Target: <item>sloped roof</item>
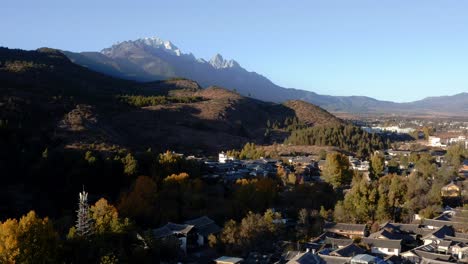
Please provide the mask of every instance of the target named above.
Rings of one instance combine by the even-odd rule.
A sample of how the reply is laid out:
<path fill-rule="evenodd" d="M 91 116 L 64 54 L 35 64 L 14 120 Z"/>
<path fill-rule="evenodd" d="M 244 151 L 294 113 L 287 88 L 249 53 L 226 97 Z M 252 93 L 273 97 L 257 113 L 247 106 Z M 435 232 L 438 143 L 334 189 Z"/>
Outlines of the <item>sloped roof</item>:
<path fill-rule="evenodd" d="M 352 258 L 350 257 L 341 257 L 335 256 L 323 255 L 319 254 L 319 257 L 325 262 L 323 263 L 330 264 L 343 264 L 350 263 L 350 262 Z"/>
<path fill-rule="evenodd" d="M 198 228 L 198 227 L 210 224 L 215 222 L 213 220 L 206 216 L 201 216 L 201 217 L 193 219 L 184 222 L 187 224 L 192 225 L 193 225 Z"/>
<path fill-rule="evenodd" d="M 380 225 L 379 226 L 380 229 L 388 228 L 392 229 L 396 229 L 396 226 L 392 223 L 388 221 Z"/>
<path fill-rule="evenodd" d="M 217 233 L 221 231 L 221 227 L 218 226 L 213 220 L 206 216 L 203 216 L 198 218 L 186 221 L 185 223 L 191 225 L 193 225 L 196 229 L 198 234 L 202 235 L 203 236 L 207 236 L 211 234 Z"/>
<path fill-rule="evenodd" d="M 378 239 L 384 239 L 397 240 L 410 241 L 414 241 L 415 239 L 414 237 L 410 235 L 405 232 L 399 232 L 399 230 L 397 230 L 394 232 L 390 232 L 385 229 L 383 229 L 379 231 L 371 234 L 368 236 L 369 238 Z"/>
<path fill-rule="evenodd" d="M 451 236 L 452 236 L 454 235 L 454 231 L 452 227 L 450 226 L 445 225 L 438 228 L 432 232 L 424 236 L 423 239 L 428 239 L 432 237 L 435 237 L 439 239 L 444 239 L 446 235 Z"/>
<path fill-rule="evenodd" d="M 173 234 L 172 231 L 168 227 L 164 226 L 153 230 L 152 232 L 155 238 L 161 238 L 169 236 Z"/>
<path fill-rule="evenodd" d="M 444 239 L 456 242 L 468 244 L 468 238 L 456 237 L 446 235 L 444 238 Z"/>
<path fill-rule="evenodd" d="M 401 251 L 401 244 L 402 240 L 401 240 L 380 239 L 364 238 L 363 238 L 362 241 L 372 247 L 387 248 L 393 249 L 397 249 Z"/>
<path fill-rule="evenodd" d="M 464 228 L 468 227 L 468 218 L 462 217 L 453 217 L 447 214 L 443 214 L 433 219 L 424 219 L 422 223 L 427 226 L 441 227 L 445 225 L 451 225 L 456 228 Z"/>
<path fill-rule="evenodd" d="M 448 240 L 443 240 L 439 242 L 438 246 L 443 247 L 448 247 L 453 243 L 455 242 Z"/>
<path fill-rule="evenodd" d="M 377 263 L 377 261 L 376 261 L 378 258 L 374 256 L 366 254 L 359 254 L 352 258 L 352 262 L 361 263 Z"/>
<path fill-rule="evenodd" d="M 432 260 L 437 260 L 448 261 L 451 257 L 451 255 L 441 254 L 436 253 L 432 252 L 422 251 L 424 250 L 415 249 L 414 252 L 417 255 L 423 258 L 429 259 Z"/>
<path fill-rule="evenodd" d="M 287 251 L 287 252 L 282 254 L 282 258 L 287 261 L 291 260 L 292 259 L 296 256 L 302 253 L 301 251 Z"/>
<path fill-rule="evenodd" d="M 189 233 L 194 227 L 193 225 L 183 224 L 177 224 L 169 222 L 169 223 L 165 225 L 175 233 L 181 234 L 185 234 L 185 235 Z"/>
<path fill-rule="evenodd" d="M 391 262 L 392 263 L 403 263 L 403 258 L 400 256 L 393 255 L 389 255 L 384 257 L 384 261 L 388 262 L 387 263 Z"/>
<path fill-rule="evenodd" d="M 334 245 L 340 247 L 348 245 L 353 243 L 353 240 L 351 239 L 345 239 L 335 238 L 329 237 L 327 236 L 324 241 L 325 244 Z"/>
<path fill-rule="evenodd" d="M 331 256 L 350 257 L 352 257 L 359 254 L 364 254 L 365 252 L 366 251 L 353 243 L 346 246 L 336 250 L 330 253 Z"/>
<path fill-rule="evenodd" d="M 340 223 L 326 222 L 324 226 L 324 230 L 339 230 L 348 231 L 361 232 L 365 232 L 366 228 L 366 225 L 362 224 L 356 224 Z"/>
<path fill-rule="evenodd" d="M 285 263 L 292 264 L 324 264 L 323 260 L 318 256 L 309 252 L 306 252 L 298 254 L 291 259 L 287 262 Z"/>
<path fill-rule="evenodd" d="M 394 227 L 403 232 L 418 234 L 422 233 L 421 232 L 420 227 L 420 225 L 416 224 L 407 224 L 395 223 L 391 223 Z"/>
<path fill-rule="evenodd" d="M 233 264 L 242 262 L 244 260 L 241 258 L 225 256 L 222 256 L 215 260 L 216 263 L 231 263 Z"/>
<path fill-rule="evenodd" d="M 443 213 L 438 216 L 432 219 L 434 220 L 449 221 L 451 221 L 451 216 L 447 213 Z"/>
<path fill-rule="evenodd" d="M 433 230 L 421 228 L 419 224 L 410 224 L 394 223 L 386 222 L 380 226 L 380 229 L 389 231 L 394 234 L 400 235 L 400 237 L 395 237 L 392 239 L 402 239 L 406 241 L 411 241 L 416 239 L 412 236 L 408 234 L 422 235 L 423 236 L 431 232 Z M 369 237 L 373 236 L 371 234 Z"/>
<path fill-rule="evenodd" d="M 423 257 L 421 260 L 420 264 L 452 264 L 455 262 L 446 261 L 436 260 L 425 258 Z"/>
<path fill-rule="evenodd" d="M 153 234 L 156 238 L 161 238 L 176 234 L 181 234 L 186 235 L 192 230 L 194 226 L 192 225 L 185 225 L 177 224 L 169 222 L 165 226 L 155 229 L 154 228 L 152 232 Z"/>
<path fill-rule="evenodd" d="M 213 223 L 197 228 L 197 233 L 201 235 L 202 236 L 206 236 L 204 237 L 211 235 L 209 234 L 214 234 L 219 233 L 222 229 L 216 223 Z"/>
<path fill-rule="evenodd" d="M 371 234 L 367 237 L 374 239 L 383 239 L 381 238 L 388 239 L 398 239 L 397 236 L 397 235 L 387 231 L 387 230 L 384 229 L 377 232 Z"/>
<path fill-rule="evenodd" d="M 455 232 L 455 237 L 468 239 L 468 233 L 465 233 Z"/>

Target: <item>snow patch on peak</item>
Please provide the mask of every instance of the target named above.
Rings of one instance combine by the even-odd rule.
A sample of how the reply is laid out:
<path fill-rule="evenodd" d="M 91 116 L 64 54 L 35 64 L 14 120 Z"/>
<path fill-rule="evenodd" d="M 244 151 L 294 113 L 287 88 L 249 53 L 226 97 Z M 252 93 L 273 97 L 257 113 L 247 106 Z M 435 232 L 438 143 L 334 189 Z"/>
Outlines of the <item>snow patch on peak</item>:
<path fill-rule="evenodd" d="M 171 42 L 167 40 L 164 40 L 156 36 L 151 37 L 145 37 L 134 40 L 130 40 L 116 43 L 109 48 L 101 49 L 101 53 L 109 57 L 125 57 L 131 54 L 141 52 L 144 54 L 146 52 L 157 51 L 156 53 L 162 51 L 175 56 L 180 57 L 187 61 L 191 61 L 209 65 L 215 69 L 242 68 L 236 60 L 226 60 L 220 54 L 216 54 L 208 61 L 201 58 L 197 58 L 191 53 L 182 53 L 180 49 Z"/>
<path fill-rule="evenodd" d="M 227 68 L 240 67 L 240 65 L 234 60 L 225 60 L 220 54 L 216 54 L 209 62 L 210 65 L 216 69 L 222 69 Z"/>
<path fill-rule="evenodd" d="M 106 55 L 111 55 L 114 49 L 131 49 L 133 45 L 142 45 L 157 49 L 165 50 L 164 51 L 177 56 L 181 56 L 183 54 L 178 47 L 169 41 L 160 38 L 155 36 L 153 37 L 149 37 L 141 38 L 136 40 L 132 40 L 120 42 L 118 42 L 111 47 L 103 50 L 101 52 Z"/>
<path fill-rule="evenodd" d="M 165 49 L 165 50 L 178 56 L 179 56 L 183 55 L 179 48 L 169 41 L 161 39 L 161 38 L 155 36 L 153 37 L 148 37 L 136 40 L 135 42 L 144 44 L 151 47 L 159 49 Z"/>

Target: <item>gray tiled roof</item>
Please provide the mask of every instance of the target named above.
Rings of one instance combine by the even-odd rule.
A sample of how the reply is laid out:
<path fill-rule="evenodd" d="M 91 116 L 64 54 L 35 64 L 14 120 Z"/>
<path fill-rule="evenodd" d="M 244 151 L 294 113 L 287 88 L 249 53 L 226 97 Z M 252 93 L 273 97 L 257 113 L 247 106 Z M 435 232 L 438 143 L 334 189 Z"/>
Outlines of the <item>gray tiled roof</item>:
<path fill-rule="evenodd" d="M 352 243 L 346 246 L 336 250 L 330 253 L 330 255 L 334 256 L 347 257 L 352 257 L 356 255 L 365 253 L 365 250 L 356 245 Z"/>
<path fill-rule="evenodd" d="M 286 263 L 291 264 L 322 264 L 324 263 L 321 258 L 317 255 L 313 254 L 309 252 L 304 252 L 306 253 L 301 253 L 295 256 Z"/>
<path fill-rule="evenodd" d="M 454 227 L 459 229 L 466 228 L 468 227 L 468 223 L 467 218 L 459 217 L 456 218 L 450 217 L 446 215 L 442 215 L 434 219 L 424 219 L 422 223 L 423 225 L 428 226 L 441 227 L 445 225 L 450 225 Z"/>
<path fill-rule="evenodd" d="M 443 240 L 439 242 L 438 246 L 443 247 L 449 247 L 453 242 L 454 241 L 447 240 Z"/>
<path fill-rule="evenodd" d="M 410 234 L 421 235 L 423 236 L 431 232 L 432 232 L 432 230 L 423 228 L 421 228 L 419 224 L 411 224 L 393 223 L 387 222 L 379 227 L 382 229 L 389 230 L 394 233 L 406 233 Z M 406 236 L 406 237 L 401 239 L 408 241 L 408 240 L 414 240 L 414 238 L 412 239 L 410 237 Z"/>
<path fill-rule="evenodd" d="M 414 241 L 415 239 L 414 237 L 410 235 L 405 232 L 400 232 L 399 230 L 393 229 L 397 231 L 394 232 L 390 232 L 385 229 L 383 229 L 379 231 L 371 234 L 368 236 L 369 238 L 378 239 L 383 239 L 398 240 L 402 240 L 408 242 Z"/>
<path fill-rule="evenodd" d="M 449 261 L 445 261 L 429 259 L 423 257 L 421 260 L 420 264 L 454 264 L 454 262 Z"/>
<path fill-rule="evenodd" d="M 359 254 L 352 258 L 352 261 L 356 263 L 376 263 L 377 261 L 376 262 L 377 257 L 367 254 Z"/>
<path fill-rule="evenodd" d="M 219 233 L 222 229 L 215 223 L 213 223 L 197 228 L 197 233 L 205 237 L 209 236 L 210 234 L 214 234 Z"/>
<path fill-rule="evenodd" d="M 452 227 L 451 226 L 443 225 L 432 232 L 424 236 L 423 239 L 430 239 L 431 237 L 435 237 L 439 239 L 443 239 L 446 236 L 452 236 L 454 235 L 454 231 Z"/>
<path fill-rule="evenodd" d="M 424 250 L 415 249 L 414 252 L 417 255 L 423 258 L 434 260 L 438 260 L 447 261 L 451 258 L 451 255 L 441 254 L 437 254 L 437 253 L 422 251 Z"/>
<path fill-rule="evenodd" d="M 175 234 L 181 234 L 186 235 L 191 231 L 194 226 L 192 225 L 182 225 L 168 222 L 165 226 L 155 229 L 153 229 L 153 235 L 157 238 L 161 238 L 169 236 Z"/>
<path fill-rule="evenodd" d="M 286 253 L 282 254 L 282 258 L 287 261 L 291 260 L 292 259 L 296 256 L 302 253 L 301 251 L 287 251 Z"/>
<path fill-rule="evenodd" d="M 366 228 L 366 225 L 362 224 L 356 224 L 340 223 L 326 222 L 324 226 L 324 230 L 339 230 L 348 231 L 361 232 L 365 232 Z"/>
<path fill-rule="evenodd" d="M 169 223 L 165 225 L 174 232 L 177 233 L 183 234 L 187 234 L 191 231 L 194 226 L 193 225 L 183 224 L 177 224 L 169 222 Z"/>
<path fill-rule="evenodd" d="M 173 234 L 171 230 L 165 226 L 155 229 L 152 231 L 155 238 L 161 238 L 169 236 Z"/>
<path fill-rule="evenodd" d="M 350 263 L 351 259 L 351 257 L 341 257 L 325 255 L 319 254 L 319 256 L 323 261 L 324 263 L 329 264 L 343 264 Z"/>
<path fill-rule="evenodd" d="M 421 233 L 420 226 L 417 224 L 405 224 L 395 223 L 392 225 L 394 225 L 401 231 L 409 233 L 419 234 Z"/>
<path fill-rule="evenodd" d="M 193 225 L 196 227 L 198 227 L 209 224 L 213 223 L 214 221 L 209 218 L 210 217 L 205 216 L 201 216 L 201 217 L 186 221 L 185 222 L 186 224 Z"/>
<path fill-rule="evenodd" d="M 445 235 L 444 239 L 447 240 L 449 240 L 455 242 L 463 243 L 468 244 L 468 238 L 456 237 Z"/>
<path fill-rule="evenodd" d="M 401 252 L 401 244 L 402 240 L 401 240 L 380 239 L 364 238 L 363 238 L 362 241 L 363 243 L 367 244 L 372 247 L 386 248 L 393 249 L 399 249 Z"/>
<path fill-rule="evenodd" d="M 353 240 L 351 239 L 342 239 L 329 237 L 327 236 L 324 241 L 325 244 L 333 245 L 339 247 L 345 246 L 353 243 Z"/>
<path fill-rule="evenodd" d="M 213 220 L 206 216 L 203 216 L 198 218 L 186 221 L 185 223 L 191 225 L 193 225 L 196 229 L 198 234 L 199 234 L 206 237 L 207 236 L 211 234 L 217 233 L 221 231 L 221 227 L 218 226 Z"/>
<path fill-rule="evenodd" d="M 368 236 L 369 238 L 378 239 L 381 237 L 382 237 L 386 239 L 398 239 L 397 234 L 394 234 L 384 229 L 377 232 L 373 233 Z"/>
<path fill-rule="evenodd" d="M 455 237 L 468 239 L 468 233 L 465 233 L 455 232 Z"/>

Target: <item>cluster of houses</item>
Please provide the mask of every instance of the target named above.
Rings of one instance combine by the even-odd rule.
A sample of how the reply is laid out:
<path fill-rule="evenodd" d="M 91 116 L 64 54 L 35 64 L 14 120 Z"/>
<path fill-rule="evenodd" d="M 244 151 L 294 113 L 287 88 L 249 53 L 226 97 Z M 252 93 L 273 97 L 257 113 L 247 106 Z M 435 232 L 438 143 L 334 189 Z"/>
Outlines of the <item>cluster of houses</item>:
<path fill-rule="evenodd" d="M 263 158 L 252 160 L 239 160 L 229 156 L 222 151 L 219 155 L 218 161 L 204 161 L 205 164 L 208 170 L 207 174 L 203 176 L 206 179 L 213 179 L 220 180 L 224 182 L 234 182 L 239 179 L 249 178 L 272 177 L 276 177 L 279 167 L 283 168 L 286 173 L 290 173 L 292 169 L 298 174 L 302 181 L 320 181 L 319 162 L 317 162 L 310 156 L 283 157 L 285 161 L 289 162 L 289 167 L 280 159 Z"/>
<path fill-rule="evenodd" d="M 254 160 L 238 160 L 228 156 L 225 152 L 221 152 L 217 161 L 204 161 L 208 171 L 204 178 L 231 183 L 235 182 L 239 179 L 249 178 L 270 177 L 275 177 L 280 167 L 288 174 L 293 170 L 299 182 L 306 183 L 322 181 L 321 172 L 325 164 L 325 160 L 315 160 L 313 156 L 300 156 L 284 157 L 281 159 L 270 159 L 262 158 Z M 390 149 L 383 152 L 385 160 L 384 174 L 390 173 L 409 174 L 415 169 L 411 162 L 405 166 L 401 165 L 399 158 L 404 157 L 409 157 L 412 152 L 408 150 L 394 150 Z M 465 160 L 459 169 L 459 176 L 458 181 L 450 183 L 441 189 L 442 197 L 454 200 L 458 199 L 464 196 L 466 191 L 463 187 L 463 179 L 468 179 L 468 160 Z M 352 169 L 360 172 L 365 175 L 369 173 L 370 163 L 368 160 L 361 160 L 352 156 L 348 157 Z M 435 150 L 427 152 L 431 154 L 439 165 L 444 164 L 445 151 L 440 151 Z M 389 166 L 389 161 L 397 159 L 399 166 L 394 168 Z"/>
<path fill-rule="evenodd" d="M 440 147 L 444 148 L 450 145 L 459 144 L 461 144 L 468 148 L 468 140 L 466 136 L 460 135 L 461 136 L 453 137 L 445 137 L 429 136 L 427 144 L 430 146 L 435 147 Z"/>
<path fill-rule="evenodd" d="M 285 251 L 280 253 L 280 257 L 274 258 L 270 255 L 263 255 L 256 253 L 250 254 L 248 258 L 225 256 L 211 258 L 207 263 L 228 264 L 242 263 L 246 264 L 251 263 L 327 264 L 367 264 L 432 263 L 441 264 L 468 263 L 468 220 L 468 210 L 450 208 L 434 219 L 420 219 L 408 224 L 386 222 L 377 227 L 373 226 L 371 231 L 366 224 L 355 224 L 326 222 L 323 227 L 323 233 L 307 242 L 298 244 L 298 251 Z M 169 223 L 152 231 L 154 238 L 164 240 L 170 238 L 177 238 L 180 242 L 180 249 L 186 254 L 197 252 L 208 247 L 208 236 L 220 234 L 221 229 L 215 222 L 206 216 L 187 221 L 183 224 Z"/>
<path fill-rule="evenodd" d="M 381 225 L 371 233 L 366 225 L 339 223 L 326 223 L 323 234 L 304 245 L 304 250 L 286 253 L 284 263 L 296 263 L 307 264 L 330 263 L 336 264 L 355 263 L 365 264 L 386 263 L 394 264 L 401 263 L 468 263 L 468 233 L 462 233 L 468 231 L 468 210 L 456 209 L 450 209 L 434 219 L 425 219 L 413 224 L 392 223 L 388 222 Z"/>
<path fill-rule="evenodd" d="M 409 128 L 402 128 L 398 126 L 387 126 L 379 127 L 381 126 L 376 126 L 368 127 L 364 126 L 360 128 L 369 133 L 379 133 L 377 134 L 386 133 L 392 133 L 405 134 L 409 134 L 415 131 L 415 129 L 413 128 L 407 127 Z"/>
<path fill-rule="evenodd" d="M 221 227 L 218 226 L 213 220 L 206 216 L 203 216 L 195 219 L 189 220 L 182 224 L 172 223 L 170 222 L 163 226 L 152 230 L 152 233 L 155 239 L 162 240 L 170 238 L 177 238 L 179 241 L 180 248 L 186 255 L 188 251 L 195 250 L 202 247 L 206 245 L 208 241 L 208 237 L 212 234 L 215 235 L 221 231 Z"/>
<path fill-rule="evenodd" d="M 456 209 L 450 209 L 432 219 L 421 219 L 416 215 L 412 224 L 392 223 L 384 223 L 371 231 L 367 225 L 342 223 L 324 223 L 323 234 L 300 246 L 298 251 L 290 251 L 282 252 L 281 258 L 273 258 L 269 255 L 253 255 L 246 259 L 226 256 L 210 259 L 211 263 L 229 264 L 236 263 L 327 263 L 338 264 L 342 263 L 361 264 L 387 263 L 391 264 L 406 263 L 468 263 L 468 210 Z M 292 168 L 296 173 L 300 171 L 304 181 L 320 181 L 320 171 L 323 167 L 325 160 L 317 161 L 311 156 L 284 157 L 284 161 L 275 159 L 239 160 L 229 157 L 224 153 L 220 153 L 218 162 L 203 160 L 209 169 L 209 174 L 204 177 L 235 183 L 236 179 L 275 176 L 280 166 L 285 169 Z M 218 235 L 222 229 L 210 218 L 204 216 L 182 223 L 169 223 L 152 231 L 155 239 L 178 238 L 181 251 L 187 254 L 195 252 L 207 247 L 209 235 Z M 464 189 L 459 184 L 453 182 L 441 188 L 442 197 L 451 198 L 462 197 Z M 353 169 L 363 172 L 369 171 L 369 162 L 359 160 L 353 157 L 348 158 Z M 399 156 L 409 156 L 412 152 L 401 150 L 388 150 L 385 154 L 386 160 Z M 466 177 L 468 173 L 468 161 L 465 161 L 459 171 Z M 434 155 L 442 156 L 443 154 L 435 153 Z"/>
<path fill-rule="evenodd" d="M 228 156 L 224 152 L 220 152 L 218 161 L 205 161 L 206 168 L 208 169 L 207 174 L 203 176 L 206 179 L 210 179 L 221 180 L 225 182 L 234 182 L 239 179 L 247 178 L 268 177 L 276 175 L 277 171 L 277 166 L 281 164 L 281 160 L 261 158 L 256 160 L 238 160 Z"/>

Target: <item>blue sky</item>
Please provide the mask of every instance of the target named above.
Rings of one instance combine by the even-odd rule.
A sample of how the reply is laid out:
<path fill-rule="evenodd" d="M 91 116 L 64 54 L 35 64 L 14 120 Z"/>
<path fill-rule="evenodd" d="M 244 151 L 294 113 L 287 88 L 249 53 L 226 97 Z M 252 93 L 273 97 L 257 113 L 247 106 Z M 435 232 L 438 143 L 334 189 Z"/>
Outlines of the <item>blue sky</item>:
<path fill-rule="evenodd" d="M 339 95 L 364 95 L 379 99 L 403 102 L 421 99 L 426 96 L 449 95 L 468 91 L 468 1 L 448 0 L 441 1 L 421 0 L 378 0 L 366 1 L 336 0 L 310 1 L 241 0 L 232 1 L 222 0 L 169 0 L 163 1 L 79 0 L 71 1 L 55 0 L 2 0 L 0 12 L 0 45 L 12 48 L 33 49 L 45 46 L 74 51 L 96 51 L 109 46 L 115 42 L 149 36 L 157 36 L 171 41 L 184 52 L 192 52 L 195 56 L 208 59 L 218 52 L 228 59 L 235 59 L 246 69 L 262 74 L 281 86 L 309 90 L 322 94 Z"/>

